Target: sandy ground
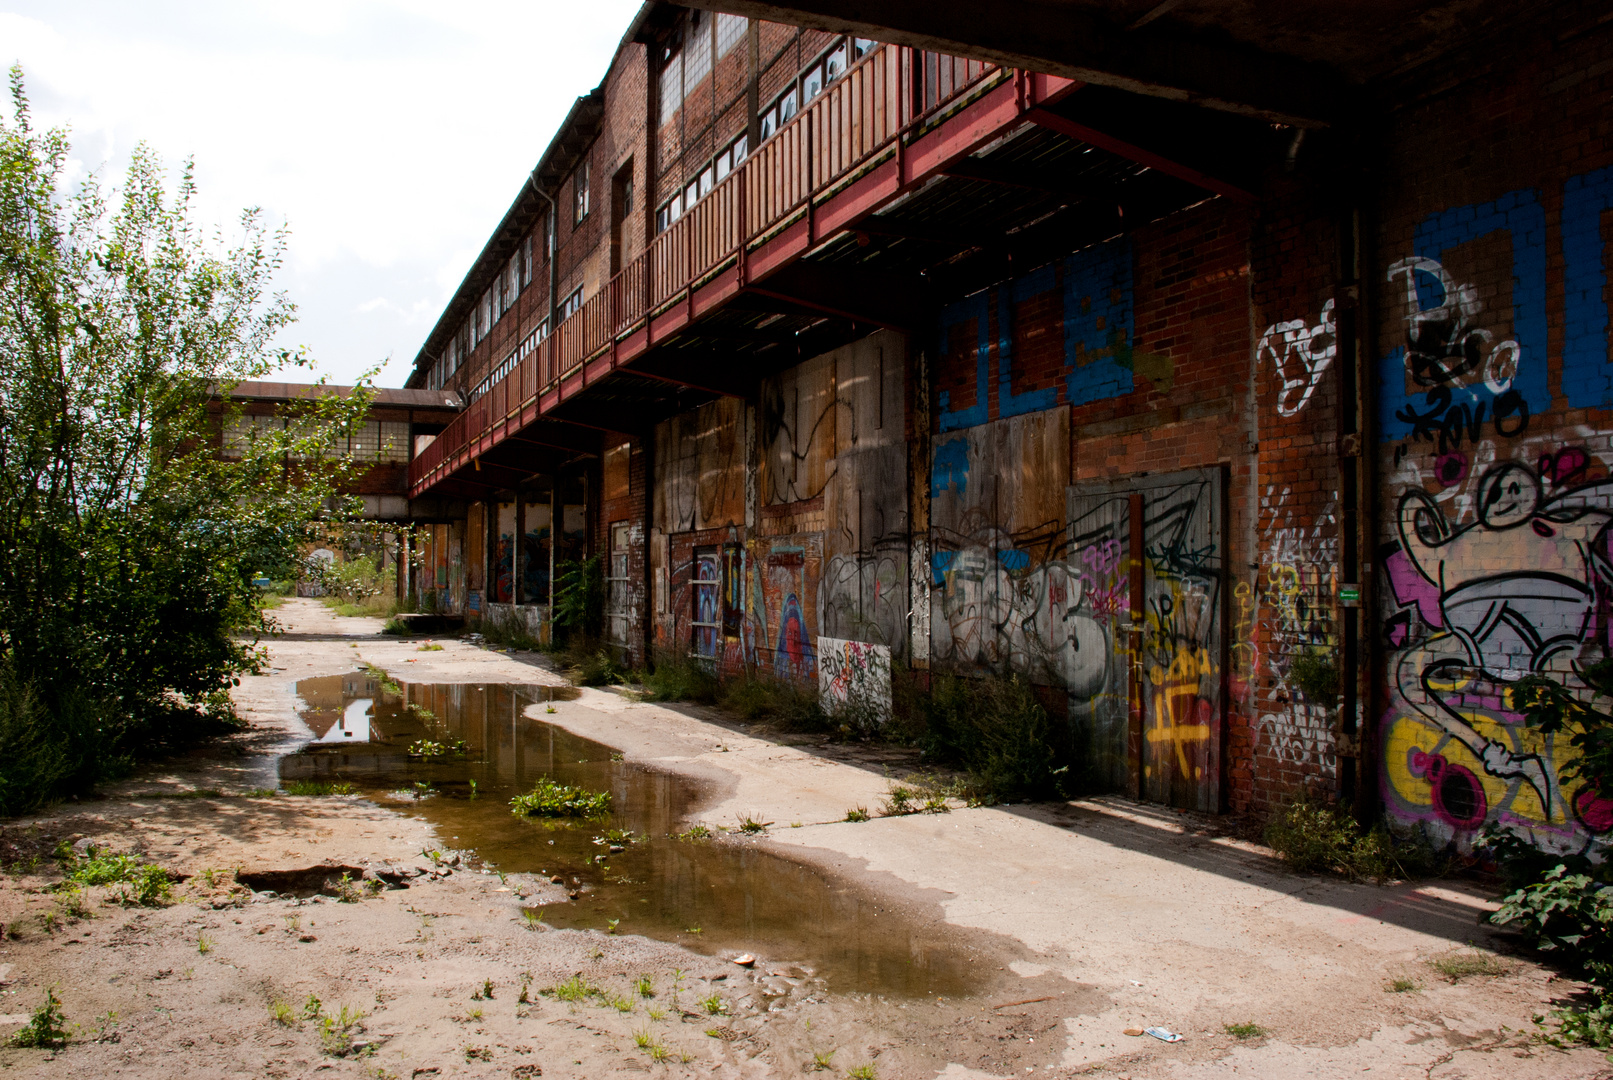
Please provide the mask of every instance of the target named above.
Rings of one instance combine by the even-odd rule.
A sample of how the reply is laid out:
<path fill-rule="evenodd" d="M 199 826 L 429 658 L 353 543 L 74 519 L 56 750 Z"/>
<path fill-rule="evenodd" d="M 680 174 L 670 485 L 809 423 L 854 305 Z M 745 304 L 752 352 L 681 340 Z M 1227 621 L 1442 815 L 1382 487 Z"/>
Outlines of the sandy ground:
<path fill-rule="evenodd" d="M 1379 887 L 1285 874 L 1261 848 L 1222 835 L 1217 821 L 1112 799 L 844 822 L 848 807 L 877 808 L 904 756 L 762 738 L 708 710 L 642 705 L 612 691 L 586 691 L 542 718 L 624 751 L 629 761 L 704 781 L 700 820 L 730 827 L 742 813 L 779 823 L 761 843 L 943 928 L 980 960 L 979 986 L 969 997 L 904 1001 L 834 994 L 794 958 L 761 956 L 753 969 L 638 937 L 530 926 L 522 905 L 564 901 L 567 883 L 481 872 L 469 854 L 447 866 L 420 854 L 446 845 L 423 824 L 358 798 L 228 797 L 276 783 L 276 758 L 308 737 L 296 717 L 295 681 L 371 662 L 411 682 L 559 682 L 538 657 L 512 657 L 448 639 L 440 653 L 379 636 L 376 620 L 338 619 L 311 602 L 291 601 L 280 614 L 289 632 L 270 643 L 273 672 L 244 680 L 236 696 L 252 730 L 145 772 L 103 798 L 1 826 L 0 1033 L 13 1032 L 53 987 L 74 1033 L 63 1051 L 0 1049 L 0 1066 L 23 1076 L 590 1076 L 643 1071 L 710 1077 L 842 1076 L 864 1064 L 882 1079 L 1101 1075 L 1115 1077 L 1613 1077 L 1600 1053 L 1556 1050 L 1531 1038 L 1531 1017 L 1578 989 L 1517 955 L 1477 920 L 1494 898 L 1469 881 Z M 123 906 L 115 888 L 90 888 L 76 907 L 51 890 L 49 851 L 65 839 L 137 852 L 185 877 L 165 907 Z M 1490 956 L 1501 973 L 1446 980 L 1430 962 L 1453 954 Z M 577 1003 L 540 993 L 575 976 L 602 992 Z M 351 903 L 311 893 L 345 866 L 354 880 Z M 1173 1045 L 1123 1032 L 1152 1024 L 1184 1034 Z M 1265 1033 L 1240 1040 L 1225 1025 L 1254 1023 Z M 640 996 L 634 983 L 647 974 L 654 996 Z"/>

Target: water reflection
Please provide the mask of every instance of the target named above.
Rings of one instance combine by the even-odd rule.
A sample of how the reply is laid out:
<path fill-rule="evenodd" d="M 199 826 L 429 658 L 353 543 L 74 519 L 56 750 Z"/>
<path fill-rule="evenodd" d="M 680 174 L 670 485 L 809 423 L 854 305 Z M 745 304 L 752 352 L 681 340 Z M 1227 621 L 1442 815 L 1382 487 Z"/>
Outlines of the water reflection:
<path fill-rule="evenodd" d="M 680 943 L 703 952 L 752 951 L 769 959 L 811 965 L 835 990 L 914 996 L 968 993 L 966 950 L 953 944 L 945 929 L 920 926 L 809 869 L 748 844 L 684 842 L 670 839 L 698 808 L 700 791 L 685 780 L 613 760 L 610 748 L 522 714 L 528 706 L 576 696 L 571 688 L 504 684 L 404 684 L 396 694 L 363 672 L 299 682 L 313 743 L 280 761 L 284 780 L 347 779 L 381 802 L 430 822 L 442 837 L 509 872 L 561 874 L 586 886 L 577 902 L 549 906 L 543 916 L 551 925 L 602 929 L 614 918 L 622 931 Z M 516 818 L 508 802 L 544 775 L 593 790 L 611 790 L 615 812 L 603 822 L 556 822 Z M 466 745 L 463 757 L 411 758 L 407 750 L 419 740 Z M 614 855 L 600 841 L 607 829 L 629 830 L 641 839 Z M 409 793 L 428 783 L 432 794 L 417 800 Z"/>

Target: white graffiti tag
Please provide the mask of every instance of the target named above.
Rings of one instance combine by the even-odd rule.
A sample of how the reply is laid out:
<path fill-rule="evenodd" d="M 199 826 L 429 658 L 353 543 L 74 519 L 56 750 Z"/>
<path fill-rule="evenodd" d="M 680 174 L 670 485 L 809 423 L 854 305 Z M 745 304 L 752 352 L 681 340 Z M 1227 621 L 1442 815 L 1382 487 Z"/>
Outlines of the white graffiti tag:
<path fill-rule="evenodd" d="M 1277 413 L 1286 417 L 1295 416 L 1308 403 L 1335 356 L 1337 347 L 1334 300 L 1330 299 L 1323 305 L 1318 325 L 1308 327 L 1304 320 L 1293 320 L 1276 323 L 1266 329 L 1257 347 L 1257 362 L 1269 356 L 1282 383 L 1276 402 Z"/>

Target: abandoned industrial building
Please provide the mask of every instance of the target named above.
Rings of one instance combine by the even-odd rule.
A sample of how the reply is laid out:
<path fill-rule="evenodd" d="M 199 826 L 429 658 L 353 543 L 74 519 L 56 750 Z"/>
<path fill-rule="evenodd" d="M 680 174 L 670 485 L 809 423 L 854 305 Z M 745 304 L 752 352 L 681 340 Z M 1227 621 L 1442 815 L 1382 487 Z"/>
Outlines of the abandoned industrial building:
<path fill-rule="evenodd" d="M 1207 812 L 1265 810 L 1309 787 L 1459 846 L 1495 821 L 1554 851 L 1590 849 L 1613 828 L 1613 806 L 1560 776 L 1568 745 L 1525 734 L 1503 691 L 1525 672 L 1570 678 L 1613 639 L 1613 501 L 1605 215 L 1613 200 L 1607 102 L 1611 30 L 1592 5 L 1567 4 L 1431 29 L 1414 21 L 1325 28 L 1299 12 L 1264 44 L 1245 26 L 1143 4 L 1132 26 L 1075 46 L 1016 3 L 974 28 L 959 6 L 886 5 L 888 25 L 869 25 L 847 4 L 643 5 L 598 87 L 580 97 L 527 176 L 510 177 L 512 201 L 419 352 L 409 388 L 457 393 L 463 409 L 412 438 L 407 495 L 434 502 L 415 590 L 465 617 L 546 627 L 557 560 L 602 556 L 608 643 L 635 664 L 670 650 L 814 684 L 882 670 L 1018 673 L 1071 720 L 1084 787 Z M 1342 674 L 1335 698 L 1303 687 L 1293 667 L 1322 656 Z M 1171 77 L 1117 40 L 1175 49 Z"/>

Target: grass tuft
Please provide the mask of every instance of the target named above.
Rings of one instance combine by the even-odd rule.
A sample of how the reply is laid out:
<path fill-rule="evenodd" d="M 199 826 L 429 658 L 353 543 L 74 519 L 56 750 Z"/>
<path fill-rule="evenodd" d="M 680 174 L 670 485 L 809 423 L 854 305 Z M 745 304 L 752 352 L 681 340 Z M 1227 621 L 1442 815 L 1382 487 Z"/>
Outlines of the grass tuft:
<path fill-rule="evenodd" d="M 1223 1025 L 1224 1032 L 1241 1040 L 1264 1037 L 1267 1033 L 1266 1029 L 1253 1022 L 1231 1023 Z"/>

